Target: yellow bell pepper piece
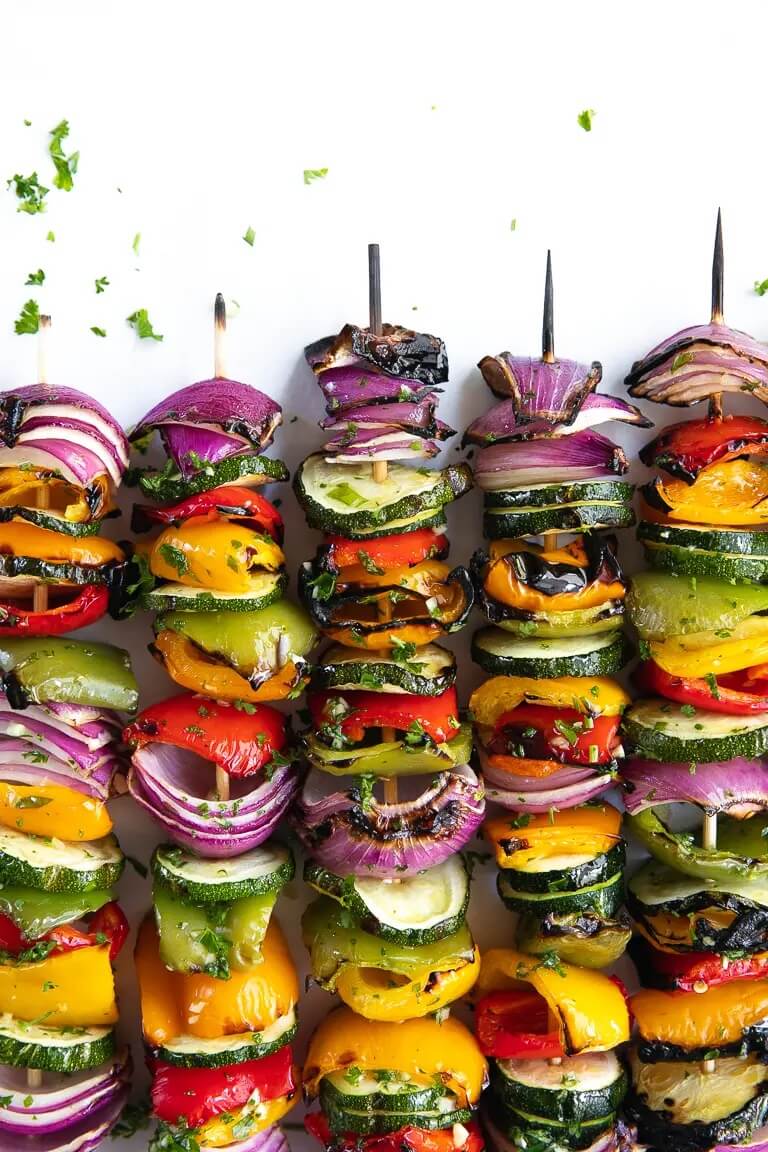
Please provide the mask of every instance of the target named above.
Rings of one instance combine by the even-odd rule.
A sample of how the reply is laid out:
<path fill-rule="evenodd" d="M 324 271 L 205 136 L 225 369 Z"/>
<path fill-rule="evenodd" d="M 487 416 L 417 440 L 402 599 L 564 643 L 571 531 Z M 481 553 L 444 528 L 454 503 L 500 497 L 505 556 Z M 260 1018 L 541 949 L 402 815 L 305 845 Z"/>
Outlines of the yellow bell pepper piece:
<path fill-rule="evenodd" d="M 98 495 L 95 507 L 91 508 L 83 490 L 62 478 L 37 476 L 34 472 L 16 468 L 0 468 L 0 507 L 35 507 L 38 502 L 38 494 L 45 489 L 48 495 L 48 508 L 60 514 L 70 523 L 82 523 L 104 516 L 113 507 L 110 495 L 110 480 L 106 474 L 97 478 L 90 487 L 89 494 L 92 499 Z"/>
<path fill-rule="evenodd" d="M 640 1035 L 644 1040 L 670 1043 L 685 1048 L 717 1048 L 740 1041 L 745 1030 L 768 1018 L 768 980 L 736 980 L 731 982 L 711 987 L 704 993 L 643 989 L 631 998 L 631 1005 Z"/>
<path fill-rule="evenodd" d="M 275 674 L 255 688 L 236 669 L 208 658 L 186 637 L 168 628 L 158 633 L 153 645 L 153 651 L 161 658 L 167 672 L 177 684 L 211 698 L 227 701 L 244 701 L 250 703 L 284 700 L 297 689 L 304 677 L 293 661 L 288 661 Z"/>
<path fill-rule="evenodd" d="M 247 593 L 251 585 L 251 572 L 256 569 L 272 572 L 279 570 L 284 564 L 283 551 L 268 537 L 217 515 L 191 517 L 178 526 L 167 527 L 154 541 L 150 555 L 150 569 L 155 576 L 187 585 L 234 593 Z"/>
<path fill-rule="evenodd" d="M 450 565 L 434 560 L 426 560 L 414 565 L 390 568 L 381 573 L 369 572 L 360 564 L 342 568 L 337 579 L 337 586 L 341 589 L 349 585 L 358 585 L 370 587 L 385 586 L 399 586 L 420 592 L 424 590 L 430 581 L 444 582 L 451 571 Z"/>
<path fill-rule="evenodd" d="M 644 504 L 641 513 L 643 518 L 663 523 L 669 522 L 731 527 L 761 525 L 768 523 L 768 469 L 759 460 L 735 459 L 709 465 L 691 485 L 682 479 L 664 476 L 662 483 L 656 482 L 656 491 L 668 507 L 663 513 Z"/>
<path fill-rule="evenodd" d="M 563 677 L 551 679 L 539 679 L 511 676 L 496 676 L 486 681 L 472 693 L 469 704 L 470 712 L 476 724 L 492 727 L 501 715 L 524 703 L 578 710 L 585 714 L 620 715 L 631 701 L 630 696 L 612 679 L 605 677 Z"/>
<path fill-rule="evenodd" d="M 107 946 L 87 946 L 64 953 L 52 955 L 36 963 L 0 965 L 0 1014 L 8 1013 L 21 1020 L 43 1020 L 48 1027 L 99 1027 L 113 1025 L 119 1019 L 115 1001 L 114 980 Z"/>
<path fill-rule="evenodd" d="M 353 1066 L 365 1071 L 383 1069 L 406 1073 L 420 1083 L 431 1083 L 438 1074 L 448 1089 L 456 1094 L 460 1104 L 476 1104 L 488 1078 L 486 1062 L 471 1032 L 453 1014 L 440 1023 L 432 1016 L 396 1023 L 366 1020 L 344 1006 L 328 1014 L 317 1027 L 310 1041 L 303 1073 L 305 1094 L 311 1098 L 317 1096 L 320 1082 L 326 1075 Z"/>
<path fill-rule="evenodd" d="M 125 553 L 113 542 L 98 536 L 73 537 L 23 521 L 14 521 L 3 527 L 2 548 L 7 554 L 57 562 L 71 563 L 87 567 L 96 567 L 112 562 L 122 562 Z"/>
<path fill-rule="evenodd" d="M 723 675 L 768 661 L 768 618 L 755 615 L 742 621 L 734 628 L 718 634 L 712 631 L 688 634 L 650 643 L 650 654 L 652 659 L 671 675 L 692 678 L 701 678 L 710 674 Z"/>
<path fill-rule="evenodd" d="M 112 822 L 105 802 L 63 786 L 48 784 L 33 786 L 0 781 L 0 824 L 30 834 L 70 841 L 93 841 L 106 835 L 112 830 Z"/>
<path fill-rule="evenodd" d="M 609 582 L 594 580 L 579 591 L 546 595 L 517 577 L 511 564 L 507 562 L 506 557 L 522 552 L 535 552 L 545 561 L 552 564 L 561 563 L 586 567 L 588 560 L 583 548 L 579 546 L 556 549 L 540 548 L 535 544 L 514 540 L 492 541 L 489 552 L 489 562 L 484 568 L 483 585 L 488 595 L 499 602 L 523 611 L 553 613 L 591 608 L 617 600 L 623 600 L 626 594 L 626 587 L 622 579 Z"/>
<path fill-rule="evenodd" d="M 479 978 L 473 990 L 473 999 L 477 1000 L 488 993 L 515 989 L 525 982 L 530 985 L 545 999 L 553 1017 L 558 1021 L 562 1044 L 568 1055 L 610 1050 L 629 1039 L 630 1026 L 628 1010 L 621 991 L 605 973 L 560 962 L 552 968 L 533 957 L 509 949 L 492 949 L 484 955 Z"/>
<path fill-rule="evenodd" d="M 508 813 L 485 823 L 481 835 L 494 847 L 497 867 L 540 871 L 569 866 L 563 863 L 555 865 L 552 861 L 553 857 L 570 859 L 573 867 L 579 857 L 589 859 L 597 854 L 606 852 L 618 842 L 621 822 L 621 813 L 609 803 L 591 805 L 562 810 L 554 810 L 550 813 L 528 816 L 518 827 L 513 814 Z"/>
<path fill-rule="evenodd" d="M 273 915 L 262 946 L 262 962 L 253 968 L 233 972 L 229 980 L 220 980 L 205 974 L 184 974 L 169 971 L 160 960 L 157 932 L 153 920 L 146 920 L 140 930 L 135 953 L 135 964 L 140 990 L 143 1032 L 150 1045 L 161 1045 L 183 1034 L 210 1040 L 251 1031 L 262 1031 L 290 1012 L 298 1001 L 299 991 L 297 974 L 280 926 Z"/>
<path fill-rule="evenodd" d="M 196 1132 L 195 1139 L 200 1149 L 225 1147 L 245 1138 L 241 1135 L 234 1135 L 233 1128 L 242 1131 L 242 1123 L 246 1114 L 253 1119 L 248 1129 L 248 1137 L 253 1136 L 276 1123 L 292 1109 L 298 1101 L 298 1092 L 290 1096 L 285 1096 L 250 1107 L 247 1111 L 243 1108 L 217 1116 L 203 1124 Z"/>
<path fill-rule="evenodd" d="M 435 1012 L 467 994 L 478 978 L 480 971 L 480 955 L 476 948 L 473 959 L 456 969 L 436 973 L 425 969 L 423 973 L 414 973 L 398 984 L 396 974 L 381 969 L 357 967 L 346 964 L 337 977 L 336 990 L 342 1001 L 356 1013 L 371 1021 L 400 1022 L 422 1017 Z"/>

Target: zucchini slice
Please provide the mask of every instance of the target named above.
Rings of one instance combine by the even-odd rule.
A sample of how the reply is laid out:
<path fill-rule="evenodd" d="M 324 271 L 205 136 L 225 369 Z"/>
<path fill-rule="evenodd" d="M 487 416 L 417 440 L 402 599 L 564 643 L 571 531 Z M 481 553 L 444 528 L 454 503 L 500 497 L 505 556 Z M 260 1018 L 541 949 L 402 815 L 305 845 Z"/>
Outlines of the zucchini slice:
<path fill-rule="evenodd" d="M 117 883 L 124 866 L 124 858 L 113 834 L 86 844 L 57 841 L 21 833 L 14 829 L 0 826 L 0 883 L 40 889 L 52 892 L 84 892 L 110 888 Z"/>
<path fill-rule="evenodd" d="M 497 606 L 480 595 L 479 604 L 491 621 L 507 632 L 527 638 L 557 639 L 595 635 L 596 633 L 617 632 L 622 626 L 625 609 L 623 600 L 614 600 L 590 608 L 552 613 L 518 613 L 507 607 Z"/>
<path fill-rule="evenodd" d="M 314 454 L 306 459 L 297 472 L 294 481 L 296 496 L 305 512 L 309 526 L 355 538 L 356 532 L 373 529 L 435 509 L 439 509 L 467 492 L 472 486 L 471 472 L 468 465 L 449 466 L 441 470 L 415 468 L 397 463 L 390 464 L 386 481 L 380 484 L 373 480 L 369 461 L 353 465 L 328 462 L 322 454 Z"/>
<path fill-rule="evenodd" d="M 471 653 L 473 659 L 486 673 L 551 679 L 566 676 L 607 676 L 619 672 L 632 657 L 632 645 L 623 633 L 606 632 L 574 636 L 565 636 L 549 640 L 537 637 L 514 636 L 498 628 L 488 627 L 473 634 Z"/>
<path fill-rule="evenodd" d="M 326 1116 L 332 1133 L 352 1133 L 363 1136 L 395 1132 L 404 1127 L 413 1126 L 425 1130 L 434 1130 L 468 1123 L 472 1116 L 471 1110 L 457 1107 L 456 1097 L 445 1091 L 430 1108 L 411 1107 L 404 1101 L 400 1112 L 393 1108 L 374 1110 L 366 1109 L 365 1096 L 359 1103 L 343 1106 L 339 1104 L 330 1091 L 324 1091 L 325 1078 L 320 1084 L 320 1101 L 322 1109 Z"/>
<path fill-rule="evenodd" d="M 600 852 L 590 857 L 581 856 L 575 857 L 542 854 L 529 860 L 523 868 L 509 867 L 504 869 L 508 877 L 511 889 L 523 893 L 541 894 L 550 893 L 563 894 L 604 883 L 625 867 L 626 856 L 624 843 L 620 841 L 606 852 Z"/>
<path fill-rule="evenodd" d="M 295 869 L 293 856 L 289 848 L 275 842 L 269 842 L 238 857 L 214 860 L 200 857 L 171 844 L 161 844 L 155 850 L 151 863 L 153 877 L 179 896 L 188 900 L 205 904 L 227 902 L 278 891 L 293 878 Z"/>
<path fill-rule="evenodd" d="M 373 877 L 342 878 L 328 871 L 309 859 L 305 864 L 303 880 L 318 891 L 342 903 L 365 931 L 394 943 L 417 946 L 433 943 L 455 933 L 463 925 L 469 898 L 469 879 L 466 867 L 459 854 L 434 867 L 396 880 L 383 880 Z"/>
<path fill-rule="evenodd" d="M 493 1126 L 517 1148 L 521 1148 L 521 1135 L 527 1149 L 545 1149 L 549 1152 L 553 1149 L 588 1150 L 601 1137 L 608 1136 L 616 1121 L 616 1113 L 612 1112 L 606 1116 L 579 1123 L 562 1123 L 546 1116 L 541 1116 L 503 1106 L 494 1093 L 490 1093 L 487 1115 Z"/>
<path fill-rule="evenodd" d="M 498 1101 L 505 1107 L 536 1116 L 545 1117 L 563 1124 L 578 1124 L 601 1119 L 619 1109 L 628 1087 L 627 1073 L 613 1050 L 585 1055 L 566 1056 L 555 1066 L 544 1060 L 493 1060 L 490 1067 L 491 1089 Z"/>
<path fill-rule="evenodd" d="M 632 503 L 635 487 L 632 483 L 618 480 L 594 479 L 568 483 L 535 485 L 530 487 L 518 487 L 484 493 L 484 509 L 515 509 L 529 511 L 536 508 L 585 503 Z"/>
<path fill-rule="evenodd" d="M 0 576 L 6 579 L 33 580 L 56 583 L 64 583 L 78 587 L 93 585 L 113 587 L 118 585 L 126 569 L 126 562 L 112 561 L 96 566 L 88 566 L 67 562 L 49 561 L 35 557 L 21 556 L 0 553 Z"/>
<path fill-rule="evenodd" d="M 376 1070 L 364 1070 L 354 1067 L 344 1070 L 338 1070 L 323 1077 L 320 1083 L 320 1106 L 323 1112 L 346 1110 L 361 1113 L 391 1112 L 415 1114 L 437 1110 L 446 1095 L 442 1085 L 433 1081 L 418 1081 L 406 1073 L 386 1069 Z"/>
<path fill-rule="evenodd" d="M 287 1013 L 263 1031 L 227 1035 L 213 1039 L 205 1039 L 190 1035 L 180 1035 L 168 1041 L 166 1045 L 150 1049 L 153 1055 L 160 1060 L 178 1067 L 187 1068 L 199 1067 L 220 1068 L 228 1065 L 262 1058 L 292 1042 L 297 1032 L 298 1024 L 295 1009 Z"/>
<path fill-rule="evenodd" d="M 30 1022 L 17 1019 L 7 1013 L 0 1016 L 0 1063 L 16 1067 L 32 1068 L 61 1073 L 74 1073 L 97 1067 L 112 1057 L 116 1047 L 114 1031 L 110 1028 L 97 1028 L 59 1029 L 46 1026 L 42 1023 Z"/>
<path fill-rule="evenodd" d="M 447 743 L 414 745 L 408 744 L 404 738 L 375 744 L 342 749 L 333 749 L 318 739 L 313 731 L 302 736 L 306 757 L 310 764 L 322 771 L 337 776 L 345 775 L 408 776 L 451 771 L 458 765 L 469 763 L 472 755 L 472 733 L 470 724 L 460 724 L 455 735 Z"/>
<path fill-rule="evenodd" d="M 490 539 L 502 539 L 545 534 L 552 532 L 578 532 L 615 527 L 629 527 L 635 523 L 635 513 L 630 503 L 577 503 L 525 509 L 485 509 L 483 516 L 483 534 Z"/>
<path fill-rule="evenodd" d="M 680 527 L 640 520 L 637 529 L 637 538 L 642 543 L 646 558 L 653 567 L 686 575 L 719 577 L 730 580 L 768 582 L 768 533 L 751 532 L 747 530 L 700 528 L 688 525 Z"/>
<path fill-rule="evenodd" d="M 768 717 L 764 714 L 741 716 L 699 711 L 690 717 L 679 710 L 670 710 L 667 701 L 654 698 L 636 701 L 630 705 L 622 719 L 623 733 L 634 749 L 643 755 L 656 760 L 687 763 L 725 761 L 738 757 L 755 758 L 768 750 Z"/>
<path fill-rule="evenodd" d="M 624 885 L 623 872 L 619 871 L 601 882 L 571 891 L 534 893 L 521 890 L 515 886 L 514 875 L 505 870 L 497 874 L 497 891 L 504 904 L 513 911 L 524 914 L 533 914 L 540 918 L 553 914 L 565 914 L 579 912 L 592 912 L 604 917 L 613 917 L 624 901 Z"/>
<path fill-rule="evenodd" d="M 633 873 L 627 884 L 627 905 L 630 911 L 638 917 L 654 916 L 662 912 L 673 916 L 685 916 L 701 910 L 718 908 L 739 913 L 749 910 L 763 910 L 764 922 L 768 923 L 768 878 L 764 877 L 758 886 L 748 875 L 741 883 L 737 877 L 716 883 L 710 880 L 687 876 L 667 865 L 654 860 L 648 860 Z"/>
<path fill-rule="evenodd" d="M 82 521 L 73 521 L 50 509 L 41 509 L 15 505 L 0 507 L 0 523 L 10 522 L 14 520 L 23 520 L 42 528 L 79 538 L 99 534 L 106 518 Z M 120 511 L 116 509 L 108 514 L 109 518 L 120 515 Z"/>
<path fill-rule="evenodd" d="M 434 643 L 419 648 L 406 659 L 397 660 L 390 651 L 359 651 L 338 644 L 327 650 L 312 670 L 311 686 L 315 689 L 361 689 L 389 693 L 405 692 L 422 696 L 438 696 L 455 682 L 457 671 L 455 656 L 452 652 Z"/>
<path fill-rule="evenodd" d="M 230 593 L 206 590 L 174 582 L 159 583 L 153 590 L 142 597 L 142 606 L 147 610 L 159 612 L 178 610 L 194 612 L 235 611 L 244 613 L 260 610 L 281 599 L 287 587 L 288 577 L 285 571 L 275 573 L 255 572 L 250 579 L 251 588 L 245 593 Z"/>
<path fill-rule="evenodd" d="M 753 1057 L 747 1060 L 727 1057 L 719 1059 L 712 1073 L 704 1073 L 698 1063 L 688 1061 L 642 1064 L 633 1052 L 631 1056 L 633 1088 L 625 1102 L 627 1118 L 637 1124 L 641 1141 L 652 1146 L 694 1152 L 725 1144 L 748 1145 L 751 1132 L 765 1125 L 768 1118 L 768 1069 Z"/>
<path fill-rule="evenodd" d="M 159 503 L 177 503 L 188 497 L 227 484 L 249 487 L 254 487 L 269 483 L 287 481 L 290 472 L 282 461 L 256 454 L 242 453 L 225 458 L 214 464 L 208 464 L 188 479 L 184 479 L 180 471 L 174 468 L 170 459 L 162 471 L 151 469 L 130 469 L 123 480 L 127 486 L 138 485 L 144 495 Z"/>

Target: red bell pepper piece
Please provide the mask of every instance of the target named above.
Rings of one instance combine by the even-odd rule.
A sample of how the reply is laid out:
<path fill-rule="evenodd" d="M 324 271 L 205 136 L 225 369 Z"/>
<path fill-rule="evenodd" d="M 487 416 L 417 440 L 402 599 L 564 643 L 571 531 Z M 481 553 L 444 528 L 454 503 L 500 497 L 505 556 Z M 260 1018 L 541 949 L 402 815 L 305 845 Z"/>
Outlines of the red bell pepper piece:
<path fill-rule="evenodd" d="M 384 1135 L 362 1136 L 351 1133 L 342 1135 L 332 1134 L 326 1117 L 321 1111 L 306 1115 L 304 1122 L 307 1133 L 314 1137 L 327 1149 L 333 1148 L 335 1152 L 457 1152 L 452 1127 L 434 1130 L 427 1130 L 412 1126 L 408 1126 Z M 484 1141 L 478 1124 L 474 1121 L 464 1125 L 468 1134 L 467 1140 L 461 1147 L 460 1152 L 483 1152 Z"/>
<path fill-rule="evenodd" d="M 136 748 L 153 743 L 168 744 L 194 752 L 218 766 L 235 778 L 251 776 L 263 770 L 286 745 L 286 721 L 282 714 L 268 705 L 255 705 L 245 711 L 223 702 L 217 702 L 192 693 L 184 693 L 156 704 L 143 711 L 124 731 L 124 740 Z"/>
<path fill-rule="evenodd" d="M 109 944 L 109 951 L 110 959 L 114 962 L 122 949 L 128 937 L 130 930 L 130 925 L 119 904 L 115 901 L 111 901 L 95 912 L 89 919 L 90 938 L 97 944 L 102 937 L 106 937 Z"/>
<path fill-rule="evenodd" d="M 74 599 L 41 612 L 21 607 L 17 600 L 0 600 L 0 636 L 59 636 L 87 626 L 101 619 L 107 611 L 109 602 L 109 591 L 107 587 L 94 585 L 85 585 L 78 592 Z"/>
<path fill-rule="evenodd" d="M 336 569 L 371 564 L 386 571 L 395 568 L 415 565 L 425 560 L 447 556 L 449 545 L 447 537 L 430 529 L 421 529 L 414 532 L 390 535 L 368 540 L 351 540 L 340 536 L 326 535 L 325 544 L 331 566 Z"/>
<path fill-rule="evenodd" d="M 644 661 L 636 670 L 634 679 L 639 691 L 662 696 L 677 703 L 691 705 L 704 711 L 736 715 L 747 715 L 768 711 L 768 696 L 749 690 L 754 683 L 749 669 L 718 677 L 714 682 L 701 678 L 685 678 L 672 675 L 652 661 Z"/>
<path fill-rule="evenodd" d="M 692 484 L 703 469 L 717 462 L 723 462 L 746 454 L 764 454 L 768 449 L 768 422 L 757 417 L 742 415 L 727 415 L 721 419 L 684 422 L 667 427 L 658 437 L 642 448 L 639 454 L 642 462 L 650 467 L 657 467 Z"/>
<path fill-rule="evenodd" d="M 703 992 L 705 989 L 740 979 L 765 979 L 768 974 L 768 952 L 731 958 L 708 952 L 668 953 L 654 947 L 644 940 L 638 939 L 634 943 L 642 970 L 647 965 L 657 979 L 666 987 L 689 992 Z"/>
<path fill-rule="evenodd" d="M 118 903 L 112 900 L 89 917 L 89 932 L 84 932 L 70 924 L 58 926 L 39 939 L 54 945 L 49 954 L 63 954 L 82 948 L 109 944 L 110 959 L 114 961 L 122 948 L 129 934 L 130 928 L 128 921 Z M 27 950 L 39 942 L 25 938 L 13 920 L 5 915 L 0 915 L 0 950 L 16 955 Z"/>
<path fill-rule="evenodd" d="M 620 716 L 598 716 L 590 719 L 576 709 L 564 709 L 526 703 L 504 713 L 497 719 L 491 742 L 492 754 L 504 754 L 505 745 L 519 745 L 528 759 L 548 759 L 576 764 L 603 764 L 612 760 L 620 742 L 618 734 Z"/>
<path fill-rule="evenodd" d="M 456 688 L 451 687 L 436 697 L 424 697 L 407 693 L 381 693 L 370 691 L 356 691 L 348 693 L 333 691 L 309 693 L 308 705 L 315 729 L 328 725 L 338 726 L 343 736 L 353 744 L 363 740 L 367 729 L 386 727 L 425 736 L 437 743 L 445 743 L 454 737 L 459 726 Z"/>
<path fill-rule="evenodd" d="M 502 1059 L 547 1059 L 564 1057 L 565 1053 L 559 1031 L 550 1031 L 548 1005 L 542 996 L 531 987 L 492 993 L 480 999 L 476 1006 L 476 1033 L 479 1045 L 484 1055 Z"/>
<path fill-rule="evenodd" d="M 215 1116 L 241 1108 L 250 1100 L 257 1102 L 269 1101 L 292 1094 L 296 1089 L 293 1073 L 292 1051 L 289 1045 L 263 1058 L 234 1064 L 219 1068 L 179 1068 L 161 1061 L 150 1061 L 150 1068 L 153 1073 L 152 1096 L 153 1110 L 160 1119 L 175 1125 L 182 1117 L 191 1128 L 198 1127 Z"/>
<path fill-rule="evenodd" d="M 231 517 L 246 521 L 257 531 L 270 536 L 278 544 L 282 543 L 284 527 L 281 515 L 272 503 L 255 490 L 239 485 L 223 485 L 205 492 L 199 493 L 175 504 L 163 507 L 148 505 L 138 505 L 134 507 L 132 526 L 135 531 L 146 531 L 152 524 L 177 525 L 190 517 L 205 515 L 212 512 L 227 518 Z"/>

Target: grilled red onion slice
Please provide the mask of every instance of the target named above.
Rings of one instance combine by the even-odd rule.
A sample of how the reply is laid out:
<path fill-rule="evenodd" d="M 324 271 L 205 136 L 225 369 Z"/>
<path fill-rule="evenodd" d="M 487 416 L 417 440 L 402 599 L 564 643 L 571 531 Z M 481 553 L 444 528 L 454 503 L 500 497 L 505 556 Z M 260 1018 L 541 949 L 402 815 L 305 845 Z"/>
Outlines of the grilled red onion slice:
<path fill-rule="evenodd" d="M 24 444 L 17 444 L 11 448 L 0 447 L 0 468 L 29 468 L 33 470 L 58 472 L 65 481 L 76 487 L 87 488 L 106 472 L 97 454 L 83 448 L 79 448 L 68 441 L 50 436 L 24 440 Z"/>
<path fill-rule="evenodd" d="M 367 329 L 347 324 L 338 335 L 323 338 L 305 348 L 305 357 L 316 374 L 345 367 L 368 369 L 373 368 L 394 377 L 405 377 L 408 383 L 414 381 L 436 385 L 446 382 L 448 377 L 448 361 L 444 342 L 437 337 L 388 324 L 383 324 L 381 335 Z"/>
<path fill-rule="evenodd" d="M 128 1099 L 129 1089 L 128 1084 L 120 1084 L 119 1089 L 96 1111 L 85 1113 L 76 1105 L 71 1108 L 71 1125 L 62 1129 L 48 1128 L 44 1119 L 39 1116 L 33 1132 L 22 1136 L 17 1131 L 8 1129 L 0 1122 L 0 1152 L 94 1152 L 118 1120 Z"/>
<path fill-rule="evenodd" d="M 395 878 L 405 870 L 419 870 L 435 866 L 459 850 L 472 838 L 482 821 L 485 806 L 483 783 L 467 765 L 439 774 L 414 798 L 390 806 L 376 798 L 364 801 L 354 780 L 345 787 L 340 779 L 318 771 L 311 772 L 297 799 L 293 824 L 308 853 L 322 865 L 338 875 L 374 875 Z M 420 777 L 401 779 L 401 790 L 424 786 Z"/>
<path fill-rule="evenodd" d="M 546 439 L 523 442 L 494 444 L 479 450 L 474 467 L 475 482 L 483 491 L 499 491 L 514 487 L 609 477 L 626 473 L 629 466 L 623 450 L 597 432 L 587 430 L 559 439 Z"/>
<path fill-rule="evenodd" d="M 486 790 L 487 799 L 516 812 L 534 814 L 543 814 L 552 809 L 566 809 L 578 806 L 606 792 L 614 786 L 615 778 L 613 773 L 598 773 L 591 770 L 588 775 L 582 779 L 562 787 L 557 787 L 550 783 L 558 777 L 549 777 L 549 787 L 541 787 L 539 791 L 524 791 L 518 787 L 518 780 L 514 781 L 515 787 L 510 790 L 508 776 L 504 787 L 488 786 Z"/>
<path fill-rule="evenodd" d="M 225 433 L 242 439 L 244 446 L 253 446 L 260 450 L 268 445 L 282 419 L 282 409 L 268 396 L 247 384 L 224 378 L 197 382 L 177 391 L 154 406 L 138 423 L 129 437 L 133 441 L 140 440 L 153 431 L 172 425 L 192 425 L 216 433 Z M 177 466 L 182 467 L 182 461 L 176 460 Z"/>
<path fill-rule="evenodd" d="M 379 427 L 386 426 L 402 429 L 420 429 L 431 435 L 430 429 L 434 427 L 434 417 L 436 397 L 430 393 L 419 402 L 401 402 L 362 406 L 356 409 L 348 421 L 340 421 L 335 413 L 319 423 L 323 430 L 340 431 L 362 425 L 373 424 Z"/>
<path fill-rule="evenodd" d="M 121 428 L 106 409 L 95 400 L 76 389 L 35 384 L 0 393 L 0 453 L 0 468 L 12 462 L 6 457 L 6 449 L 13 449 L 34 429 L 36 442 L 48 439 L 72 441 L 75 435 L 82 450 L 88 451 L 94 460 L 102 458 L 107 470 L 117 484 L 128 463 L 129 447 Z M 66 430 L 67 434 L 62 438 L 57 435 L 56 429 Z M 87 481 L 106 470 L 103 465 Z"/>
<path fill-rule="evenodd" d="M 485 356 L 478 365 L 485 381 L 494 394 L 503 398 L 510 397 L 514 404 L 518 424 L 540 419 L 552 423 L 572 423 L 586 396 L 596 388 L 602 376 L 602 367 L 596 360 L 589 365 L 571 360 L 558 360 L 552 363 L 529 357 L 517 357 L 506 351 L 497 356 Z"/>
<path fill-rule="evenodd" d="M 496 442 L 525 440 L 566 436 L 596 427 L 608 421 L 616 421 L 647 428 L 652 426 L 652 422 L 635 406 L 617 397 L 594 393 L 586 396 L 572 423 L 553 423 L 543 420 L 520 423 L 516 418 L 517 402 L 508 398 L 477 419 L 468 427 L 464 437 L 464 443 L 474 443 L 482 446 Z"/>
<path fill-rule="evenodd" d="M 357 433 L 350 440 L 348 432 L 328 442 L 323 448 L 327 462 L 344 463 L 354 463 L 361 459 L 380 460 L 409 460 L 433 458 L 439 454 L 440 448 L 436 441 L 416 435 L 412 437 L 403 431 L 388 432 L 384 429 L 373 427 Z M 445 427 L 440 420 L 436 424 Z"/>
<path fill-rule="evenodd" d="M 289 1146 L 286 1138 L 278 1125 L 273 1125 L 253 1135 L 225 1146 L 225 1152 L 289 1152 Z"/>
<path fill-rule="evenodd" d="M 122 725 L 116 714 L 74 705 L 50 703 L 44 705 L 31 705 L 24 712 L 24 717 L 37 720 L 71 738 L 82 743 L 88 751 L 93 752 L 106 747 L 121 737 Z M 6 713 L 19 718 L 19 712 L 11 707 L 5 694 L 0 691 L 0 714 Z"/>
<path fill-rule="evenodd" d="M 401 377 L 388 376 L 369 366 L 351 366 L 322 370 L 317 379 L 326 401 L 326 409 L 329 415 L 338 415 L 363 405 L 384 404 L 397 401 L 406 402 L 419 402 L 431 393 L 440 393 L 443 389 L 432 389 L 431 385 Z"/>
<path fill-rule="evenodd" d="M 215 777 L 212 764 L 190 752 L 170 745 L 151 744 L 134 751 L 128 783 L 131 794 L 165 829 L 172 839 L 202 856 L 234 856 L 258 846 L 271 834 L 297 791 L 300 779 L 298 769 L 291 763 L 278 766 L 269 780 L 262 777 L 230 778 L 231 795 L 227 802 L 210 799 Z"/>
<path fill-rule="evenodd" d="M 109 798 L 113 776 L 123 767 L 121 763 L 115 756 L 105 755 L 88 772 L 69 761 L 65 761 L 43 752 L 31 743 L 20 739 L 0 737 L 0 776 L 6 780 L 24 784 L 39 785 L 46 783 L 55 784 L 104 800 Z"/>
<path fill-rule="evenodd" d="M 105 758 L 105 752 L 103 748 L 90 751 L 83 741 L 51 725 L 32 713 L 38 710 L 31 708 L 22 712 L 0 711 L 0 736 L 25 740 L 30 751 L 57 758 L 83 773 L 87 774 L 95 770 Z"/>
<path fill-rule="evenodd" d="M 161 436 L 167 455 L 176 462 L 184 478 L 188 479 L 200 470 L 201 464 L 214 464 L 230 456 L 250 449 L 250 441 L 241 436 L 235 436 L 216 431 L 206 426 L 199 426 L 178 423 L 162 425 Z"/>
<path fill-rule="evenodd" d="M 631 395 L 674 406 L 690 406 L 719 393 L 747 392 L 768 403 L 768 346 L 745 333 L 721 324 L 710 324 L 687 327 L 664 340 L 633 366 L 625 381 Z"/>
<path fill-rule="evenodd" d="M 72 1125 L 74 1119 L 84 1119 L 119 1094 L 130 1076 L 131 1064 L 128 1049 L 123 1049 L 114 1058 L 98 1067 L 74 1074 L 46 1073 L 42 1086 L 30 1090 L 26 1069 L 0 1065 L 0 1132 L 25 1136 L 41 1131 L 48 1133 L 58 1132 Z"/>
<path fill-rule="evenodd" d="M 632 759 L 622 764 L 621 779 L 625 789 L 625 808 L 632 815 L 645 809 L 668 803 L 679 802 L 695 804 L 710 814 L 726 812 L 732 817 L 740 819 L 768 809 L 768 776 L 764 760 L 739 758 L 724 762 L 698 763 L 693 774 L 688 763 L 666 763 L 643 759 Z"/>

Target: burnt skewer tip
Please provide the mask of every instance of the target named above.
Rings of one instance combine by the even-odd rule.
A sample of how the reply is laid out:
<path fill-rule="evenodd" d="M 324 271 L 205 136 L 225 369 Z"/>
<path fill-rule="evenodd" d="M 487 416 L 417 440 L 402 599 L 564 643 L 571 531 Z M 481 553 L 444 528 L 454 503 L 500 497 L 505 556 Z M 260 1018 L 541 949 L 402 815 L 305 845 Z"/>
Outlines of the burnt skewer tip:
<path fill-rule="evenodd" d="M 222 330 L 226 330 L 226 305 L 223 293 L 216 293 L 214 308 L 214 320 L 216 328 Z"/>
<path fill-rule="evenodd" d="M 712 266 L 712 284 L 711 323 L 716 324 L 722 324 L 724 319 L 724 261 L 721 211 L 718 207 L 717 221 Z"/>
<path fill-rule="evenodd" d="M 553 284 L 552 273 L 551 251 L 547 250 L 547 256 L 542 331 L 542 360 L 546 363 L 553 363 L 555 359 L 554 346 Z"/>
<path fill-rule="evenodd" d="M 374 334 L 380 335 L 382 331 L 380 253 L 379 244 L 368 244 L 369 299 L 369 328 Z"/>

